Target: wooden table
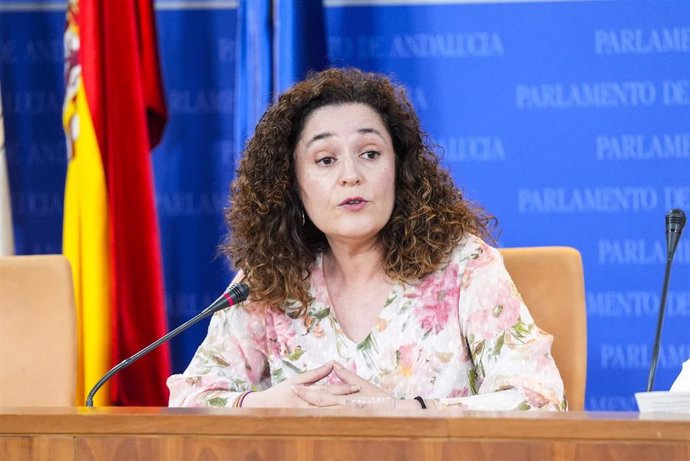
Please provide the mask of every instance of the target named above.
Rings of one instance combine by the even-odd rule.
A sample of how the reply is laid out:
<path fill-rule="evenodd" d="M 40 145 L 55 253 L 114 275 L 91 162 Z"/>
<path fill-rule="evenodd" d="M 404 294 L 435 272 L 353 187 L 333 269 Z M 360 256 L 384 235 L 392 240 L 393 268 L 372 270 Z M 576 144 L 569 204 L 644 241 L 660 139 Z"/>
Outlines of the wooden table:
<path fill-rule="evenodd" d="M 0 460 L 254 460 L 424 460 L 550 460 L 690 460 L 690 417 L 686 415 L 642 415 L 635 413 L 604 413 L 578 412 L 564 413 L 425 411 L 378 410 L 258 409 L 186 409 L 111 407 L 107 408 L 0 408 Z"/>

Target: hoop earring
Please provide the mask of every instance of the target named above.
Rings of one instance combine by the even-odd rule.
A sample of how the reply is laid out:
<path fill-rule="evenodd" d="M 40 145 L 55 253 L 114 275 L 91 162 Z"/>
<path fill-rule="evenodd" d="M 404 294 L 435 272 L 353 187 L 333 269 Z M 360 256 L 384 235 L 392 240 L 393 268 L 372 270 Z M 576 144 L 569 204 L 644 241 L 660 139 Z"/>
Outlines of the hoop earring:
<path fill-rule="evenodd" d="M 301 216 L 302 225 L 304 228 L 305 224 L 305 214 L 303 209 L 300 210 Z"/>

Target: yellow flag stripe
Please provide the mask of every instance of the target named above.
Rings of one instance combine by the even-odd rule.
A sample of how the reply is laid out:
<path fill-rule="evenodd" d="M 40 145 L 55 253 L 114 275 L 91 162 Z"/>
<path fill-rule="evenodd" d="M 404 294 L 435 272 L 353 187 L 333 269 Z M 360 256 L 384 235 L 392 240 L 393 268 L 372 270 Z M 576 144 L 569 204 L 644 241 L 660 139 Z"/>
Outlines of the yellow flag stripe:
<path fill-rule="evenodd" d="M 78 405 L 84 405 L 85 396 L 91 388 L 110 368 L 110 282 L 107 191 L 102 160 L 86 97 L 83 81 L 80 77 L 75 96 L 65 101 L 63 121 L 71 153 L 67 171 L 63 232 L 63 252 L 71 263 L 75 287 L 75 296 L 77 307 L 79 364 L 76 395 Z M 108 389 L 102 388 L 93 403 L 100 406 L 109 404 Z"/>

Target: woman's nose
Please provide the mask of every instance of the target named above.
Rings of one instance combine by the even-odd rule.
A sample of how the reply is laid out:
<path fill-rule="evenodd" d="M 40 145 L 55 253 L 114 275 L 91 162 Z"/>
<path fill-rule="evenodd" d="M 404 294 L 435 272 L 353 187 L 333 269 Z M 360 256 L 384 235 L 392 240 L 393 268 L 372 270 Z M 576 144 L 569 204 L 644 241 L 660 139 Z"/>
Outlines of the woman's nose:
<path fill-rule="evenodd" d="M 342 169 L 340 179 L 340 184 L 345 186 L 348 185 L 355 185 L 360 184 L 362 180 L 361 173 L 357 164 L 356 160 L 351 157 L 345 159 L 342 163 Z"/>

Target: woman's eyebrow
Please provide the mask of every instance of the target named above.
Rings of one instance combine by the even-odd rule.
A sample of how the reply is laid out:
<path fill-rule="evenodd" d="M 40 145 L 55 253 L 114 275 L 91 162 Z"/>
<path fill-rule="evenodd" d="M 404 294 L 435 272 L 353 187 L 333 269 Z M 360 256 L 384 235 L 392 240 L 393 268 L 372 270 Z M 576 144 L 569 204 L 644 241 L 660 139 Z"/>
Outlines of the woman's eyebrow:
<path fill-rule="evenodd" d="M 320 140 L 326 139 L 326 138 L 334 136 L 334 134 L 329 132 L 325 132 L 316 135 L 310 139 L 307 143 L 305 147 L 307 148 L 313 143 Z"/>
<path fill-rule="evenodd" d="M 358 133 L 365 134 L 374 134 L 381 138 L 384 142 L 385 141 L 385 137 L 383 136 L 381 132 L 376 129 L 372 128 L 362 128 L 357 130 Z"/>
<path fill-rule="evenodd" d="M 324 132 L 316 135 L 311 138 L 307 143 L 305 147 L 308 148 L 312 144 L 317 141 L 325 139 L 334 136 L 334 133 L 328 132 Z M 374 134 L 381 138 L 385 143 L 385 138 L 380 131 L 374 128 L 361 128 L 357 130 L 357 133 L 362 134 Z"/>

